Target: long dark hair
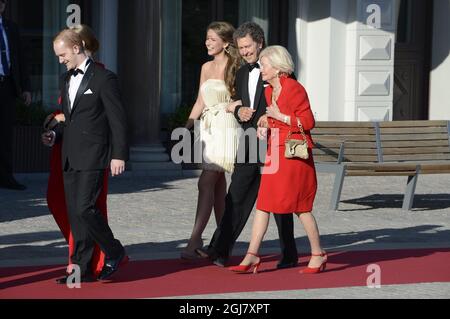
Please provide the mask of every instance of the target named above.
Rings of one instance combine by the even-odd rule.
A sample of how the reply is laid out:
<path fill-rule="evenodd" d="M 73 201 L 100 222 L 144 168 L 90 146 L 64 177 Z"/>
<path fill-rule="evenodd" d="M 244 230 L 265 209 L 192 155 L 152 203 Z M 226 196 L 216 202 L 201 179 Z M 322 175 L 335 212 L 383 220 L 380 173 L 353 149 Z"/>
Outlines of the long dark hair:
<path fill-rule="evenodd" d="M 233 36 L 235 29 L 230 23 L 221 21 L 217 22 L 213 22 L 208 26 L 207 30 L 212 30 L 225 42 L 229 44 L 225 52 L 228 57 L 228 61 L 226 66 L 224 79 L 228 90 L 233 97 L 235 93 L 235 84 L 236 74 L 242 63 L 241 57 L 234 43 Z"/>

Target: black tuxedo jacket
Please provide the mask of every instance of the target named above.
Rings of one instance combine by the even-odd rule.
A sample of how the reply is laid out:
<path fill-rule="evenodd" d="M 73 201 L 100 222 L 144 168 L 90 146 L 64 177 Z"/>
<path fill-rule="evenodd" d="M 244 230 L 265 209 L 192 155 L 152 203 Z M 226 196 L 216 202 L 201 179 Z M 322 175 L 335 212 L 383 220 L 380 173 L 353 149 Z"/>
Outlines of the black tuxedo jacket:
<path fill-rule="evenodd" d="M 17 25 L 11 21 L 6 19 L 3 16 L 3 26 L 8 39 L 8 43 L 11 66 L 11 76 L 13 80 L 15 92 L 15 95 L 18 96 L 23 92 L 30 92 L 31 88 L 29 74 L 29 66 L 26 59 L 25 55 L 25 51 L 21 44 L 19 29 Z"/>
<path fill-rule="evenodd" d="M 255 112 L 251 120 L 247 122 L 241 122 L 238 116 L 238 112 L 241 107 L 236 107 L 235 112 L 235 116 L 239 123 L 240 123 L 244 130 L 252 127 L 257 129 L 257 124 L 261 116 L 262 116 L 266 113 L 267 105 L 266 100 L 264 94 L 264 86 L 263 81 L 261 75 L 258 81 L 254 104 Z M 241 100 L 244 107 L 250 107 L 250 103 L 249 88 L 248 86 L 249 82 L 249 71 L 248 67 L 244 64 L 238 71 L 236 75 L 236 92 L 234 100 Z"/>
<path fill-rule="evenodd" d="M 261 75 L 258 81 L 254 104 L 255 111 L 250 121 L 246 122 L 241 122 L 238 115 L 240 106 L 236 107 L 234 115 L 246 133 L 241 138 L 239 143 L 238 158 L 238 164 L 240 163 L 239 154 L 245 151 L 245 162 L 241 164 L 264 164 L 264 159 L 260 158 L 259 142 L 257 150 L 252 150 L 250 146 L 253 143 L 258 142 L 256 134 L 257 124 L 262 115 L 266 115 L 267 104 L 264 93 L 264 85 Z M 249 85 L 249 69 L 245 64 L 237 71 L 236 78 L 236 93 L 233 99 L 242 101 L 242 107 L 250 107 Z M 256 151 L 257 155 L 252 153 Z M 247 130 L 252 129 L 254 130 Z"/>
<path fill-rule="evenodd" d="M 88 67 L 81 83 L 71 111 L 68 91 L 71 74 L 65 73 L 62 78 L 61 87 L 62 106 L 66 121 L 56 129 L 57 137 L 62 137 L 62 162 L 64 167 L 68 161 L 70 168 L 81 171 L 90 170 L 98 170 L 107 168 L 110 164 L 111 159 L 115 159 L 127 161 L 129 156 L 128 135 L 126 116 L 122 103 L 117 78 L 115 74 L 91 62 Z"/>

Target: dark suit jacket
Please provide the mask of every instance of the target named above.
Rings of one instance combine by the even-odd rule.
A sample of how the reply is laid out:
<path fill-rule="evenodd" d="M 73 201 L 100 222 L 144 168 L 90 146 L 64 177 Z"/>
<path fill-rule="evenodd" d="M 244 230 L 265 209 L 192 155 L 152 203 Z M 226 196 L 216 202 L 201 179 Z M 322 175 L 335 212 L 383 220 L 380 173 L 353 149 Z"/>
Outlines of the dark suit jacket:
<path fill-rule="evenodd" d="M 3 24 L 8 40 L 9 53 L 10 57 L 11 65 L 11 75 L 13 79 L 15 91 L 15 96 L 20 96 L 22 92 L 28 91 L 29 92 L 31 91 L 31 87 L 29 75 L 29 67 L 28 62 L 25 56 L 25 51 L 21 44 L 19 29 L 17 25 L 11 21 L 6 19 L 3 16 Z"/>
<path fill-rule="evenodd" d="M 67 72 L 62 77 L 61 86 L 62 108 L 67 121 L 56 129 L 57 136 L 62 137 L 62 160 L 63 166 L 68 162 L 71 168 L 82 171 L 106 169 L 110 164 L 111 159 L 115 159 L 127 161 L 129 156 L 128 131 L 125 111 L 122 105 L 117 76 L 113 73 L 91 62 L 84 75 L 71 112 L 68 92 L 70 76 Z M 91 91 L 93 94 L 84 94 Z"/>
<path fill-rule="evenodd" d="M 260 76 L 255 96 L 254 106 L 256 111 L 250 121 L 246 122 L 241 122 L 238 115 L 239 109 L 242 107 L 236 107 L 234 115 L 243 128 L 248 134 L 242 136 L 239 145 L 238 155 L 245 151 L 245 164 L 263 164 L 265 160 L 259 157 L 255 158 L 254 152 L 260 153 L 259 148 L 251 150 L 250 145 L 255 143 L 257 141 L 256 132 L 257 124 L 261 116 L 265 115 L 267 107 L 267 103 L 264 94 L 264 84 L 261 76 Z M 236 74 L 236 93 L 233 99 L 236 100 L 242 100 L 243 107 L 250 107 L 250 99 L 248 86 L 249 78 L 249 68 L 245 65 L 239 69 Z M 247 130 L 253 128 L 253 131 Z M 239 157 L 238 159 L 238 165 L 239 163 Z"/>

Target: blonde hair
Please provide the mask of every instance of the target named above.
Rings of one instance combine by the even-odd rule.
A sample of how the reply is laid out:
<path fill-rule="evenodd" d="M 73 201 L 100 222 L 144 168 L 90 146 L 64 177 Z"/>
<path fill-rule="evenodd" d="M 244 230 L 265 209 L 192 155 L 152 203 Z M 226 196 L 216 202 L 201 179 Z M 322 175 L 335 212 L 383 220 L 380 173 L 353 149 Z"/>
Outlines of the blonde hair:
<path fill-rule="evenodd" d="M 264 49 L 260 55 L 260 59 L 265 56 L 269 61 L 270 65 L 274 68 L 279 70 L 280 72 L 285 74 L 290 75 L 294 72 L 295 67 L 291 56 L 287 49 L 281 46 L 275 45 L 277 46 L 270 46 Z"/>
<path fill-rule="evenodd" d="M 100 46 L 98 41 L 94 33 L 90 27 L 86 25 L 82 24 L 80 25 L 76 25 L 70 28 L 72 30 L 78 34 L 79 34 L 84 44 L 84 48 L 89 51 L 94 55 L 98 51 Z"/>
<path fill-rule="evenodd" d="M 66 46 L 72 47 L 74 46 L 78 46 L 83 53 L 84 49 L 83 41 L 80 35 L 74 31 L 70 29 L 64 29 L 56 35 L 53 41 L 54 43 L 58 41 L 62 41 L 64 42 Z"/>

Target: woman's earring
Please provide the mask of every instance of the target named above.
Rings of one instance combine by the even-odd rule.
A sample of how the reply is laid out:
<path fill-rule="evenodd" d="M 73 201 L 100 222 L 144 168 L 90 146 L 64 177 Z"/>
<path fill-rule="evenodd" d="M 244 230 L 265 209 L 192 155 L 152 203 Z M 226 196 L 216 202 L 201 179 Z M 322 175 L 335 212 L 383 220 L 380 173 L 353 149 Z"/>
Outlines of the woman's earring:
<path fill-rule="evenodd" d="M 228 54 L 230 54 L 230 52 L 227 46 L 226 48 L 225 46 L 224 51 Z"/>

